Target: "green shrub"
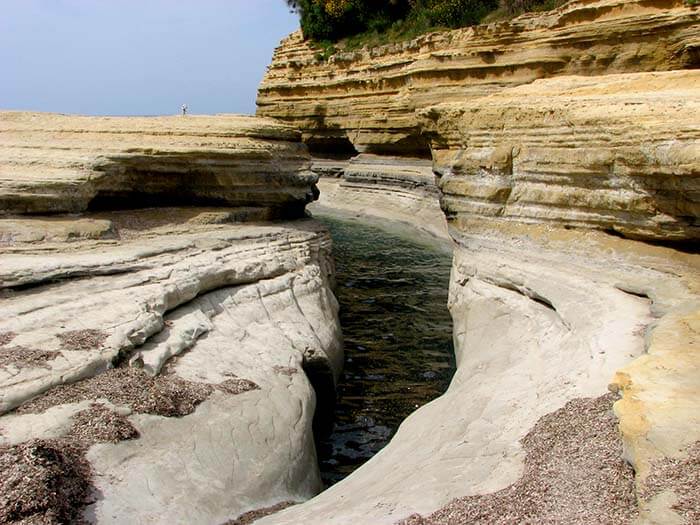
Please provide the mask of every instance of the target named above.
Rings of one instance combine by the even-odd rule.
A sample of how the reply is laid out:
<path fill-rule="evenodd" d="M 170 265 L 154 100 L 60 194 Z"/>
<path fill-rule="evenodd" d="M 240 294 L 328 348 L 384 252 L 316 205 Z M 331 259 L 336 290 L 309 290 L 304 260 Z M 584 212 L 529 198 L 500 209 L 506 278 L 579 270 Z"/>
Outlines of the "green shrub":
<path fill-rule="evenodd" d="M 369 30 L 374 31 L 383 31 L 387 28 L 396 20 L 403 18 L 408 12 L 410 7 L 409 0 L 287 0 L 287 4 L 299 14 L 302 30 L 306 38 L 318 41 L 327 40 L 336 41 L 342 38 Z"/>
<path fill-rule="evenodd" d="M 531 11 L 546 11 L 554 9 L 564 4 L 567 0 L 500 0 L 499 4 L 501 9 L 507 16 L 512 17 Z"/>
<path fill-rule="evenodd" d="M 425 0 L 421 2 L 416 2 L 412 15 L 416 17 L 426 17 L 430 26 L 457 28 L 470 25 L 478 24 L 484 16 L 497 7 L 496 0 Z"/>
<path fill-rule="evenodd" d="M 314 47 L 320 50 L 316 54 L 316 59 L 319 61 L 326 61 L 333 55 L 338 51 L 332 41 L 325 40 L 324 41 L 316 42 Z"/>
<path fill-rule="evenodd" d="M 429 31 L 444 28 L 455 28 L 478 24 L 486 17 L 511 17 L 527 11 L 553 9 L 567 0 L 285 0 L 290 8 L 299 14 L 301 27 L 305 38 L 318 42 L 323 42 L 322 51 L 317 54 L 318 59 L 326 60 L 336 50 L 328 44 L 345 39 L 345 49 L 352 49 L 366 45 L 371 46 L 412 38 Z M 693 3 L 700 0 L 685 0 Z"/>

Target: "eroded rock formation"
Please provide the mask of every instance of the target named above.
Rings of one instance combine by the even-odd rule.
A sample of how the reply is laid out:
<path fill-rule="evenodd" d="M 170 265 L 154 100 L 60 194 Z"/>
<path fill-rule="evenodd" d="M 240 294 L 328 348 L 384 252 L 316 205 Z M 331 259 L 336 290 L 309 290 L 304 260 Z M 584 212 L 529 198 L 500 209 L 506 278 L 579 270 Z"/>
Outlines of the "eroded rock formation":
<path fill-rule="evenodd" d="M 372 153 L 429 156 L 429 143 L 422 137 L 415 111 L 442 102 L 461 102 L 545 77 L 564 75 L 597 75 L 628 72 L 659 71 L 697 67 L 699 63 L 700 11 L 679 0 L 642 1 L 638 0 L 584 0 L 570 2 L 551 12 L 524 15 L 513 20 L 446 32 L 429 34 L 410 41 L 369 49 L 336 53 L 326 62 L 318 57 L 319 53 L 296 32 L 282 42 L 260 87 L 258 98 L 258 115 L 278 118 L 300 128 L 312 150 L 349 149 Z"/>
<path fill-rule="evenodd" d="M 388 153 L 419 156 L 430 148 L 442 206 L 455 247 L 450 296 L 458 370 L 447 393 L 409 416 L 389 445 L 355 473 L 309 502 L 258 522 L 262 524 L 324 523 L 422 524 L 535 522 L 559 518 L 569 523 L 695 523 L 700 502 L 692 471 L 700 441 L 697 316 L 700 311 L 700 258 L 697 254 L 700 159 L 700 74 L 686 69 L 697 65 L 698 11 L 682 3 L 571 2 L 553 12 L 527 15 L 509 22 L 426 36 L 404 44 L 335 55 L 327 64 L 313 59 L 310 48 L 295 34 L 281 45 L 260 91 L 260 112 L 299 124 L 313 148 L 353 145 L 361 154 L 344 167 L 349 181 L 330 179 L 323 183 L 343 195 L 337 208 L 395 219 L 403 204 L 396 189 L 412 186 L 414 175 L 395 181 L 412 168 L 382 168 Z M 385 155 L 355 177 L 351 163 L 362 165 L 370 152 Z M 570 431 L 577 428 L 593 442 L 578 447 Z"/>
<path fill-rule="evenodd" d="M 88 117 L 3 111 L 0 115 L 0 212 L 5 213 L 55 213 L 143 206 L 184 205 L 215 205 L 258 208 L 261 218 L 300 216 L 303 212 L 303 206 L 317 197 L 314 186 L 315 176 L 306 170 L 308 159 L 306 150 L 299 142 L 300 132 L 272 120 L 233 115 L 144 118 L 127 117 Z"/>
<path fill-rule="evenodd" d="M 528 453 L 521 442 L 542 418 L 562 408 L 570 400 L 604 396 L 616 374 L 630 366 L 637 369 L 639 393 L 632 391 L 616 409 L 621 417 L 625 455 L 637 470 L 638 462 L 663 457 L 655 442 L 660 441 L 672 457 L 682 457 L 685 446 L 699 439 L 697 418 L 690 414 L 698 395 L 695 357 L 691 353 L 697 334 L 671 344 L 677 353 L 664 366 L 659 355 L 651 366 L 644 366 L 645 342 L 654 332 L 654 322 L 670 322 L 681 311 L 698 307 L 699 257 L 595 232 L 486 221 L 463 231 L 453 230 L 456 245 L 449 306 L 454 320 L 458 370 L 447 393 L 409 416 L 387 447 L 353 475 L 308 502 L 260 523 L 289 524 L 307 521 L 314 523 L 396 523 L 417 513 L 429 523 L 452 523 L 429 516 L 454 500 L 531 486 L 522 478 Z M 580 491 L 567 511 L 585 521 L 585 510 L 599 507 L 608 489 L 584 484 L 596 473 L 576 472 Z M 560 458 L 568 464 L 588 464 L 592 469 L 623 469 L 620 439 L 596 459 L 583 456 Z M 662 373 L 673 379 L 659 391 L 666 394 L 656 399 L 655 375 Z M 494 523 L 494 515 L 508 516 L 502 508 L 489 510 L 478 523 Z M 618 501 L 609 501 L 611 514 L 598 514 L 611 520 L 620 510 Z M 561 484 L 554 475 L 544 484 L 553 490 Z M 562 428 L 578 425 L 574 410 Z M 666 492 L 664 514 L 674 497 Z M 537 504 L 538 495 L 525 492 Z M 646 411 L 655 411 L 652 423 Z M 625 432 L 627 423 L 635 430 Z M 664 515 L 651 513 L 655 520 Z"/>
<path fill-rule="evenodd" d="M 635 238 L 686 241 L 700 239 L 700 126 L 700 74 L 696 70 L 592 77 L 565 77 L 537 81 L 468 102 L 441 105 L 421 111 L 425 133 L 435 138 L 432 143 L 435 170 L 438 175 L 443 208 L 450 222 L 459 225 L 473 218 L 492 217 L 505 221 L 538 222 L 571 227 L 593 227 Z"/>
<path fill-rule="evenodd" d="M 326 174 L 324 206 L 412 223 L 444 236 L 436 205 L 439 194 L 455 249 L 449 299 L 459 368 L 447 393 L 408 417 L 390 444 L 356 473 L 309 501 L 260 520 L 261 524 L 431 523 L 536 521 L 563 516 L 573 522 L 693 523 L 699 508 L 691 471 L 698 454 L 700 263 L 698 254 L 698 73 L 681 70 L 698 66 L 699 11 L 681 2 L 574 1 L 556 10 L 480 27 L 430 35 L 402 44 L 336 55 L 326 64 L 296 34 L 279 48 L 259 95 L 260 112 L 302 127 L 302 134 L 272 121 L 227 116 L 155 119 L 111 119 L 13 113 L 0 114 L 0 294 L 0 465 L 12 471 L 3 478 L 0 521 L 81 516 L 100 522 L 141 521 L 222 523 L 257 516 L 312 497 L 320 488 L 311 435 L 315 396 L 333 383 L 342 360 L 328 234 L 311 220 L 243 226 L 236 221 L 297 217 L 317 192 L 301 137 L 313 148 L 355 158 L 317 160 L 312 169 Z M 126 204 L 170 207 L 122 211 Z M 577 447 L 578 429 L 589 441 Z M 429 153 L 438 182 L 429 173 Z M 60 492 L 46 489 L 58 479 Z"/>
<path fill-rule="evenodd" d="M 0 220 L 0 455 L 4 467 L 0 522 L 84 518 L 95 522 L 224 523 L 252 510 L 309 498 L 321 489 L 311 429 L 317 395 L 330 396 L 343 360 L 337 303 L 331 291 L 333 272 L 329 234 L 313 220 L 246 225 L 237 219 L 264 219 L 293 210 L 295 216 L 314 195 L 316 177 L 303 169 L 309 160 L 297 133 L 283 126 L 254 118 L 112 119 L 3 113 L 0 137 L 0 199 L 6 212 L 82 210 L 80 214 L 10 215 Z M 168 204 L 171 190 L 194 205 L 213 196 L 242 207 L 167 207 L 126 210 L 83 211 L 107 187 L 110 198 L 146 194 L 153 203 Z"/>
<path fill-rule="evenodd" d="M 471 288 L 474 278 L 514 290 L 561 313 L 562 309 L 539 287 L 531 287 L 524 278 L 510 276 L 503 255 L 486 263 L 483 254 L 501 251 L 510 243 L 502 239 L 498 248 L 490 243 L 507 232 L 516 255 L 512 268 L 524 271 L 532 258 L 551 253 L 572 259 L 559 265 L 541 263 L 548 284 L 574 298 L 577 279 L 602 263 L 616 276 L 608 285 L 598 273 L 587 286 L 588 301 L 606 285 L 649 301 L 650 320 L 641 323 L 644 354 L 617 370 L 609 388 L 623 396 L 615 406 L 625 447 L 625 458 L 634 466 L 642 523 L 691 523 L 698 518 L 693 509 L 699 504 L 694 483 L 674 483 L 673 478 L 685 476 L 700 438 L 700 420 L 690 407 L 700 402 L 697 317 L 700 311 L 700 259 L 697 254 L 699 203 L 700 139 L 697 117 L 700 113 L 700 75 L 695 71 L 667 72 L 546 79 L 461 104 L 446 104 L 423 110 L 427 133 L 433 136 L 434 167 L 439 179 L 443 208 L 458 246 L 453 277 L 461 287 L 452 296 L 466 302 L 454 320 L 470 319 L 481 305 L 484 292 Z M 607 298 L 595 311 L 597 327 L 585 341 L 595 349 L 600 340 L 614 335 L 615 327 L 636 315 L 619 306 L 608 323 L 604 311 L 614 302 Z M 601 236 L 597 233 L 573 233 L 588 227 L 646 241 L 663 241 L 679 250 Z M 587 259 L 585 270 L 572 263 L 582 248 Z M 570 275 L 556 285 L 556 273 L 563 268 Z M 576 315 L 584 314 L 584 297 L 579 300 Z M 559 347 L 571 359 L 571 345 Z M 473 333 L 467 325 L 456 333 Z M 606 345 L 600 350 L 607 354 L 611 348 Z M 589 245 L 595 237 L 599 246 Z"/>
<path fill-rule="evenodd" d="M 312 212 L 341 214 L 351 216 L 359 215 L 384 221 L 388 219 L 416 227 L 444 240 L 449 238 L 443 214 L 439 206 L 437 187 L 430 160 L 416 158 L 360 154 L 348 160 L 314 158 L 311 169 L 320 176 L 318 184 L 320 192 L 319 200 L 308 207 Z"/>

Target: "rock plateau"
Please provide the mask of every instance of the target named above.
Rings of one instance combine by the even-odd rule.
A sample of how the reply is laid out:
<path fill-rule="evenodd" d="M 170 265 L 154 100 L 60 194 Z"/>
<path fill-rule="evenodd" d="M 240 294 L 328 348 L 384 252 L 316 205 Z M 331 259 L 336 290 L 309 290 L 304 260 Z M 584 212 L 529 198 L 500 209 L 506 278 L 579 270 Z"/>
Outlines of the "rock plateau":
<path fill-rule="evenodd" d="M 0 147 L 3 157 L 0 166 L 0 209 L 4 213 L 54 213 L 158 205 L 215 205 L 259 208 L 264 217 L 302 215 L 305 203 L 314 200 L 314 176 L 306 170 L 308 160 L 306 149 L 300 144 L 298 131 L 270 120 L 234 115 L 144 118 L 132 117 L 89 117 L 13 112 L 4 112 L 0 117 Z"/>
<path fill-rule="evenodd" d="M 232 116 L 172 118 L 98 118 L 4 112 L 0 116 L 0 204 L 6 214 L 0 221 L 0 460 L 4 466 L 0 522 L 72 522 L 81 517 L 99 523 L 224 523 L 252 510 L 311 497 L 321 489 L 312 432 L 316 395 L 333 396 L 333 384 L 343 361 L 328 232 L 311 219 L 292 221 L 318 193 L 298 131 L 267 120 Z M 272 224 L 260 222 L 274 217 L 286 220 Z"/>
<path fill-rule="evenodd" d="M 554 10 L 470 28 L 428 34 L 407 42 L 335 54 L 326 62 L 298 32 L 281 42 L 257 95 L 259 117 L 105 118 L 10 112 L 0 114 L 0 458 L 3 472 L 0 522 L 49 521 L 223 523 L 304 502 L 258 520 L 259 524 L 641 523 L 699 523 L 700 391 L 700 72 L 700 10 L 677 0 L 574 0 Z M 328 233 L 304 211 L 322 193 L 314 209 L 408 223 L 449 241 L 454 250 L 449 300 L 458 368 L 447 393 L 410 415 L 387 447 L 349 477 L 322 493 L 312 434 L 316 398 L 331 397 L 343 360 Z"/>

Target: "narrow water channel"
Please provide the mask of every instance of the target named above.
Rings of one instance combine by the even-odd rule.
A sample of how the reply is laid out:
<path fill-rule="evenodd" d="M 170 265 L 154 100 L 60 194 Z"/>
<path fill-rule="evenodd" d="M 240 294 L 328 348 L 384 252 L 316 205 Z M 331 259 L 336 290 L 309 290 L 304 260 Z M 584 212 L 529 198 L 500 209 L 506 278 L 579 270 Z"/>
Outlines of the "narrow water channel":
<path fill-rule="evenodd" d="M 454 372 L 451 320 L 446 306 L 451 262 L 450 255 L 434 243 L 422 242 L 417 235 L 394 233 L 355 220 L 317 216 L 330 230 L 333 238 L 337 280 L 336 294 L 340 304 L 340 317 L 345 343 L 345 368 L 339 384 L 334 426 L 331 434 L 317 444 L 322 478 L 330 486 L 347 476 L 386 445 L 404 419 L 418 407 L 441 395 L 446 389 Z"/>

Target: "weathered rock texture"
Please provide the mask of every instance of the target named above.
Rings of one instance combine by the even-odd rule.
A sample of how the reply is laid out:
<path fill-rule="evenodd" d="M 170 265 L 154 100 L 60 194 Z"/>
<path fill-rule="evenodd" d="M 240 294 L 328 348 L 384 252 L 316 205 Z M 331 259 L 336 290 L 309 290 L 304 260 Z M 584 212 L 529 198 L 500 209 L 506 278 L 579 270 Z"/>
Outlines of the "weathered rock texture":
<path fill-rule="evenodd" d="M 387 220 L 407 223 L 443 240 L 449 239 L 444 215 L 439 206 L 437 186 L 430 161 L 417 158 L 380 156 L 368 154 L 361 154 L 347 161 L 315 158 L 310 169 L 320 176 L 318 184 L 321 197 L 308 208 L 314 213 L 326 213 L 362 216 L 367 219 Z"/>
<path fill-rule="evenodd" d="M 306 141 L 313 148 L 345 148 L 369 152 L 429 155 L 428 143 L 421 136 L 415 110 L 443 102 L 468 100 L 541 78 L 559 75 L 591 75 L 690 68 L 699 66 L 700 11 L 678 0 L 586 0 L 570 2 L 552 12 L 524 15 L 511 21 L 422 36 L 414 40 L 367 50 L 337 53 L 326 62 L 316 57 L 318 53 L 296 33 L 285 39 L 275 53 L 258 95 L 258 115 L 279 118 L 302 129 Z"/>
<path fill-rule="evenodd" d="M 526 453 L 521 441 L 541 418 L 562 408 L 569 400 L 603 396 L 617 372 L 632 366 L 637 378 L 619 406 L 626 456 L 636 469 L 638 463 L 665 456 L 657 447 L 660 442 L 672 457 L 684 458 L 684 445 L 700 438 L 700 426 L 690 412 L 698 401 L 698 378 L 692 350 L 698 343 L 698 335 L 686 332 L 673 346 L 679 354 L 667 363 L 660 354 L 652 364 L 644 365 L 645 342 L 664 335 L 655 331 L 654 323 L 670 322 L 678 312 L 700 310 L 700 257 L 600 233 L 486 220 L 452 232 L 457 242 L 450 295 L 458 369 L 447 394 L 414 412 L 402 425 L 390 444 L 357 472 L 309 502 L 264 520 L 260 524 L 324 523 L 396 523 L 416 513 L 426 518 L 456 498 L 490 494 L 521 485 Z M 608 523 L 622 510 L 608 499 L 608 486 L 580 483 L 579 492 L 565 496 L 574 505 L 566 511 L 575 516 L 608 500 Z M 599 465 L 596 469 L 620 469 L 608 460 L 621 450 L 620 442 L 599 457 L 569 457 L 571 464 Z M 670 381 L 660 389 L 651 378 L 663 373 Z M 492 508 L 479 523 L 491 523 Z M 666 493 L 667 513 L 674 496 Z M 503 515 L 511 507 L 494 510 Z M 569 425 L 577 425 L 574 414 Z"/>
<path fill-rule="evenodd" d="M 432 137 L 435 170 L 438 174 L 443 206 L 449 221 L 456 223 L 478 217 L 493 217 L 503 221 L 540 222 L 562 226 L 599 228 L 642 239 L 679 240 L 698 240 L 700 234 L 700 71 L 675 71 L 671 72 L 560 78 L 541 80 L 467 102 L 440 105 L 420 112 L 425 124 L 425 133 Z"/>
<path fill-rule="evenodd" d="M 260 208 L 270 217 L 301 215 L 306 203 L 317 197 L 314 176 L 306 170 L 308 159 L 306 150 L 299 142 L 300 132 L 271 120 L 231 115 L 145 118 L 123 117 L 88 117 L 3 111 L 0 115 L 0 212 L 5 213 L 41 213 L 78 212 L 90 209 L 119 209 L 124 207 L 204 204 Z"/>
<path fill-rule="evenodd" d="M 11 446 L 32 438 L 59 438 L 69 431 L 72 417 L 92 401 L 76 395 L 58 396 L 54 392 L 62 385 L 106 374 L 116 363 L 144 370 L 148 374 L 165 374 L 168 381 L 183 379 L 209 388 L 211 392 L 196 409 L 177 419 L 141 408 L 136 399 L 111 399 L 97 389 L 93 394 L 96 401 L 127 415 L 141 438 L 116 444 L 97 444 L 87 452 L 99 495 L 87 514 L 101 523 L 132 521 L 221 523 L 243 512 L 282 501 L 307 499 L 320 489 L 311 428 L 316 398 L 304 368 L 325 369 L 330 378 L 339 371 L 342 355 L 336 303 L 330 289 L 331 269 L 329 236 L 312 223 L 267 227 L 221 225 L 171 224 L 178 210 L 157 210 L 170 218 L 169 224 L 124 242 L 84 241 L 61 246 L 15 246 L 0 256 L 4 297 L 0 309 L 0 333 L 13 335 L 0 353 L 12 351 L 14 359 L 0 368 L 0 408 L 4 413 L 19 406 L 19 413 L 0 417 L 0 441 Z M 45 392 L 47 397 L 32 414 L 23 412 L 23 404 Z M 43 359 L 22 365 L 22 356 L 36 348 L 46 353 Z M 84 332 L 103 335 L 83 344 L 77 343 Z M 158 400 L 157 390 L 146 396 Z"/>
<path fill-rule="evenodd" d="M 343 361 L 328 232 L 309 219 L 272 225 L 235 223 L 238 218 L 265 218 L 254 210 L 189 206 L 45 216 L 17 215 L 0 220 L 0 458 L 6 469 L 0 501 L 0 522 L 42 522 L 80 517 L 100 523 L 223 523 L 255 509 L 308 499 L 321 489 L 312 433 L 316 396 L 333 396 L 333 385 Z M 293 171 L 306 165 L 306 154 L 297 134 L 283 126 L 253 119 L 98 119 L 10 114 L 5 121 L 32 122 L 80 122 L 84 133 L 55 131 L 55 144 L 45 132 L 1 133 L 0 167 L 9 177 L 22 162 L 26 163 L 23 191 L 10 199 L 9 183 L 0 187 L 11 211 L 34 209 L 82 209 L 92 197 L 93 172 L 67 166 L 91 166 L 100 150 L 112 168 L 129 163 L 144 183 L 178 149 L 176 173 L 180 198 L 211 191 L 238 205 L 241 186 L 244 201 L 277 210 L 290 204 L 303 207 L 316 176 Z M 145 134 L 136 157 L 118 145 L 121 136 L 135 145 Z M 112 172 L 98 176 L 104 185 L 121 178 Z M 162 143 L 157 151 L 145 152 L 150 140 Z M 67 163 L 56 173 L 44 168 Z M 202 184 L 208 172 L 215 186 Z M 61 467 L 62 463 L 76 464 L 75 470 Z M 19 146 L 28 135 L 26 152 Z M 118 193 L 126 186 L 110 186 Z"/>
<path fill-rule="evenodd" d="M 700 310 L 697 301 L 700 276 L 695 276 L 693 283 L 695 290 L 695 303 L 679 308 L 658 320 L 648 332 L 645 355 L 616 373 L 613 387 L 622 391 L 623 399 L 615 406 L 626 447 L 626 456 L 635 468 L 643 518 L 650 523 L 667 524 L 696 523 L 700 518 L 700 491 L 698 485 L 698 451 L 700 447 L 700 416 L 697 409 L 700 398 Z"/>
<path fill-rule="evenodd" d="M 700 502 L 693 470 L 700 441 L 700 386 L 699 361 L 700 258 L 697 254 L 700 153 L 700 75 L 694 71 L 669 71 L 697 63 L 698 12 L 676 3 L 573 2 L 552 13 L 522 17 L 512 22 L 424 37 L 412 43 L 336 57 L 284 92 L 283 70 L 295 81 L 292 71 L 308 52 L 294 35 L 279 51 L 261 91 L 261 114 L 277 114 L 303 125 L 309 142 L 346 134 L 357 149 L 372 152 L 416 151 L 416 136 L 430 144 L 441 197 L 455 247 L 450 296 L 458 369 L 447 393 L 409 416 L 389 445 L 358 471 L 309 502 L 258 522 L 262 524 L 345 524 L 525 523 L 561 519 L 568 523 L 695 523 Z M 364 175 L 346 184 L 370 195 L 383 176 Z M 569 430 L 583 424 L 581 432 L 600 442 L 578 447 Z M 613 405 L 620 429 L 611 428 L 610 398 L 608 390 L 621 398 Z M 547 441 L 561 457 L 547 456 Z M 633 484 L 623 458 L 635 469 Z M 536 80 L 568 72 L 580 75 Z M 318 128 L 312 126 L 314 111 L 320 114 Z"/>

